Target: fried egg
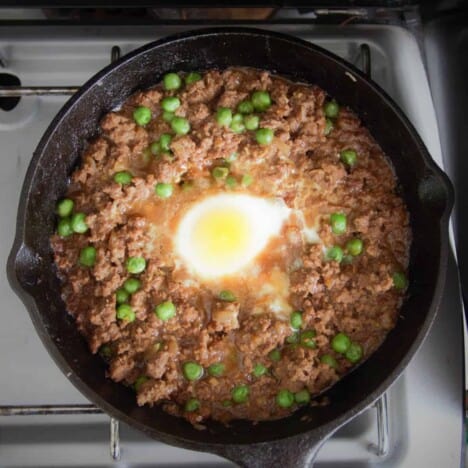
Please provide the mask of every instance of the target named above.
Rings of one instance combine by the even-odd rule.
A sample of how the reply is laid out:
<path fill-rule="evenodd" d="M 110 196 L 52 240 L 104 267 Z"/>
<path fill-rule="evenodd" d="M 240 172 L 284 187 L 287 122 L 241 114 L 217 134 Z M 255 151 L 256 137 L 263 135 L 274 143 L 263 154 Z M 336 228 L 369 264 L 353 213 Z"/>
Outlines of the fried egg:
<path fill-rule="evenodd" d="M 186 268 L 204 279 L 213 279 L 234 275 L 241 272 L 263 251 L 270 239 L 280 234 L 281 229 L 291 212 L 282 199 L 257 197 L 245 194 L 224 194 L 211 195 L 194 204 L 183 216 L 179 223 L 175 237 L 175 250 L 185 264 Z"/>

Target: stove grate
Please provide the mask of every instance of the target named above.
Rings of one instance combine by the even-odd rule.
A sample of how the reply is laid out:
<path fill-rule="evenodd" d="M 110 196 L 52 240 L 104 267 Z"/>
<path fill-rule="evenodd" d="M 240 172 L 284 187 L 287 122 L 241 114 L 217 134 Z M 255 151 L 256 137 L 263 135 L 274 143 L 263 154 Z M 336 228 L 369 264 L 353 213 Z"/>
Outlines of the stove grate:
<path fill-rule="evenodd" d="M 81 88 L 77 86 L 68 86 L 54 87 L 44 86 L 40 87 L 30 86 L 0 86 L 0 98 L 13 97 L 35 96 L 54 95 L 73 95 Z M 355 65 L 359 65 L 360 67 L 369 78 L 371 75 L 371 56 L 369 44 L 364 43 L 360 45 L 359 52 L 353 62 Z M 119 46 L 113 46 L 111 50 L 111 63 L 119 59 L 121 55 L 121 50 Z M 0 59 L 0 67 L 2 63 Z"/>
<path fill-rule="evenodd" d="M 0 406 L 0 417 L 5 416 L 42 416 L 46 415 L 50 416 L 67 415 L 103 414 L 102 410 L 91 404 L 85 404 L 81 405 L 8 405 Z M 376 411 L 377 443 L 368 445 L 367 450 L 380 458 L 384 458 L 388 453 L 390 444 L 389 429 L 388 400 L 386 392 L 375 404 Z M 111 416 L 110 421 L 110 440 L 109 444 L 110 456 L 115 461 L 120 461 L 121 447 L 119 429 L 119 421 Z"/>

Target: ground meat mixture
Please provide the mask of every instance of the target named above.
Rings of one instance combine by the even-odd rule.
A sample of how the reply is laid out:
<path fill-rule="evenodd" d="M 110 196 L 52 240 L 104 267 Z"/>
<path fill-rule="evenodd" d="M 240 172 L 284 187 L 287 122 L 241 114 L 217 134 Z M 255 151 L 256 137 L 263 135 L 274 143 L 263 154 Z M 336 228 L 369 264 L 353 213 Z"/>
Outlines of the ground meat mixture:
<path fill-rule="evenodd" d="M 333 384 L 373 353 L 396 323 L 407 284 L 406 273 L 411 235 L 407 208 L 398 193 L 396 178 L 380 147 L 351 110 L 340 106 L 319 87 L 293 83 L 264 71 L 236 68 L 198 73 L 165 75 L 163 83 L 133 95 L 118 109 L 102 117 L 99 135 L 88 145 L 78 169 L 72 175 L 67 197 L 57 203 L 58 227 L 51 241 L 67 308 L 94 354 L 99 352 L 108 363 L 108 377 L 134 389 L 139 406 L 161 404 L 167 412 L 186 418 L 195 425 L 207 417 L 226 422 L 233 419 L 265 420 L 285 417 Z M 259 224 L 252 230 L 236 220 L 226 235 L 208 230 L 206 243 L 191 244 L 196 228 L 181 228 L 189 214 L 209 198 L 223 201 L 216 215 L 229 222 L 231 200 L 240 221 L 244 213 Z M 238 247 L 239 231 L 251 250 L 251 258 L 229 253 L 229 244 Z M 217 261 L 239 265 L 238 270 L 216 275 Z M 186 255 L 202 256 L 198 250 L 205 252 L 201 266 Z"/>

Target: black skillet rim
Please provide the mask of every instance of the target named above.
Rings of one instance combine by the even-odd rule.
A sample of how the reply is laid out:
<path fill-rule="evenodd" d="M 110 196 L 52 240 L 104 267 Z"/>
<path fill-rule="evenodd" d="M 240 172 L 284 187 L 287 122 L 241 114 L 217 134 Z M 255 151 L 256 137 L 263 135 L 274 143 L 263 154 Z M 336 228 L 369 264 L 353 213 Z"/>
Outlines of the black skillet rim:
<path fill-rule="evenodd" d="M 245 446 L 261 444 L 278 440 L 286 441 L 302 434 L 314 434 L 314 439 L 319 440 L 325 438 L 376 401 L 401 374 L 424 340 L 434 320 L 439 304 L 445 280 L 448 251 L 448 222 L 453 201 L 453 190 L 449 179 L 433 160 L 417 132 L 399 107 L 388 94 L 353 65 L 312 43 L 286 34 L 251 27 L 214 27 L 175 34 L 163 38 L 140 47 L 107 66 L 92 77 L 63 106 L 47 128 L 34 153 L 26 174 L 20 197 L 17 220 L 15 239 L 8 259 L 7 272 L 10 284 L 26 306 L 35 327 L 45 347 L 59 368 L 83 395 L 107 413 L 153 437 L 170 444 L 201 450 L 218 450 L 224 446 Z M 44 328 L 40 318 L 40 313 L 33 297 L 23 289 L 16 270 L 16 262 L 24 245 L 24 234 L 26 230 L 26 204 L 37 163 L 55 130 L 76 102 L 103 78 L 124 63 L 161 45 L 201 36 L 217 36 L 222 35 L 237 34 L 275 38 L 311 49 L 333 61 L 344 71 L 348 71 L 363 80 L 396 115 L 417 146 L 426 168 L 439 180 L 445 189 L 446 197 L 444 210 L 439 221 L 440 236 L 441 240 L 438 275 L 433 294 L 433 299 L 425 320 L 409 349 L 398 365 L 382 382 L 374 391 L 368 394 L 357 404 L 332 421 L 307 431 L 299 431 L 293 436 L 273 438 L 253 444 L 236 442 L 230 443 L 208 443 L 196 441 L 148 427 L 110 404 L 85 384 L 73 373 L 65 360 Z"/>

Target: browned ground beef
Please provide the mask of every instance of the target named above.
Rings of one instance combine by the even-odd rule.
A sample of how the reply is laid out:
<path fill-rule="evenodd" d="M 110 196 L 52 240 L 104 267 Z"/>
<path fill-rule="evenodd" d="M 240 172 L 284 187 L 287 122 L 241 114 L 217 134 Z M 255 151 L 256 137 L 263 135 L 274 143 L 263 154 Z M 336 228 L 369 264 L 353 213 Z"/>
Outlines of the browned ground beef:
<path fill-rule="evenodd" d="M 162 404 L 168 412 L 188 418 L 193 424 L 209 417 L 223 421 L 238 418 L 260 420 L 284 417 L 298 407 L 281 408 L 275 400 L 280 389 L 294 393 L 306 388 L 313 397 L 337 381 L 355 365 L 331 348 L 331 339 L 341 331 L 362 347 L 364 360 L 378 347 L 396 322 L 404 291 L 393 286 L 392 274 L 406 271 L 410 240 L 409 217 L 403 201 L 396 192 L 396 179 L 378 144 L 350 110 L 342 107 L 331 132 L 325 136 L 325 92 L 317 87 L 291 83 L 263 71 L 240 69 L 204 72 L 202 79 L 175 92 L 156 87 L 131 96 L 120 109 L 103 117 L 100 134 L 83 153 L 81 166 L 73 174 L 67 197 L 73 199 L 75 212 L 85 212 L 88 232 L 64 237 L 54 235 L 51 240 L 63 286 L 63 298 L 93 354 L 101 350 L 109 362 L 108 377 L 129 386 L 136 384 L 137 404 Z M 273 239 L 258 261 L 264 267 L 256 282 L 241 277 L 229 284 L 239 300 L 225 303 L 216 297 L 220 287 L 192 277 L 175 259 L 169 234 L 186 208 L 206 195 L 228 191 L 267 197 L 281 197 L 289 207 L 303 211 L 306 220 L 316 220 L 321 243 L 307 243 L 294 222 L 285 223 L 280 237 Z M 253 310 L 263 274 L 269 275 L 274 266 L 286 271 L 289 283 L 288 300 L 293 309 L 302 311 L 302 331 L 314 331 L 315 348 L 295 343 L 289 319 L 273 313 L 266 304 Z M 259 115 L 261 127 L 275 129 L 274 141 L 263 147 L 255 141 L 255 132 L 236 133 L 217 124 L 215 114 L 219 106 L 234 108 L 256 90 L 268 90 L 274 104 Z M 173 133 L 169 124 L 162 119 L 160 101 L 164 96 L 178 94 L 182 104 L 174 114 L 188 118 L 192 130 L 186 135 L 173 137 L 170 147 L 173 156 L 153 156 L 148 147 L 164 133 Z M 127 258 L 136 256 L 146 258 L 146 270 L 136 276 L 143 285 L 128 301 L 137 316 L 133 322 L 116 319 L 116 291 L 130 275 L 125 268 Z M 247 189 L 239 183 L 233 189 L 211 177 L 212 168 L 223 164 L 235 152 L 238 158 L 229 167 L 238 183 L 243 174 L 250 174 L 254 181 Z M 327 260 L 323 248 L 335 245 L 344 247 L 349 239 L 358 237 L 364 242 L 363 254 L 340 262 Z M 171 300 L 178 310 L 174 318 L 164 322 L 153 313 L 156 304 Z M 205 368 L 204 377 L 192 382 L 183 377 L 182 365 L 193 360 Z M 334 235 L 330 226 L 330 213 L 343 212 L 348 217 L 346 234 Z M 91 268 L 79 264 L 80 249 L 89 245 L 96 247 L 96 262 Z M 149 125 L 137 126 L 132 115 L 137 106 L 147 106 L 153 113 Z M 157 181 L 174 184 L 174 194 L 168 199 L 159 199 L 153 190 Z M 246 402 L 237 404 L 230 399 L 233 387 L 246 384 L 250 392 Z M 340 151 L 354 148 L 358 161 L 352 168 L 340 161 Z M 112 180 L 115 172 L 128 169 L 134 176 L 130 184 L 121 185 Z M 221 361 L 225 367 L 224 375 L 213 378 L 205 369 Z M 184 411 L 185 401 L 195 397 L 201 404 L 195 411 Z M 254 365 L 261 363 L 269 370 L 261 377 L 252 376 Z M 320 361 L 325 353 L 337 360 L 336 369 Z M 277 362 L 268 355 L 278 348 L 282 356 Z"/>

